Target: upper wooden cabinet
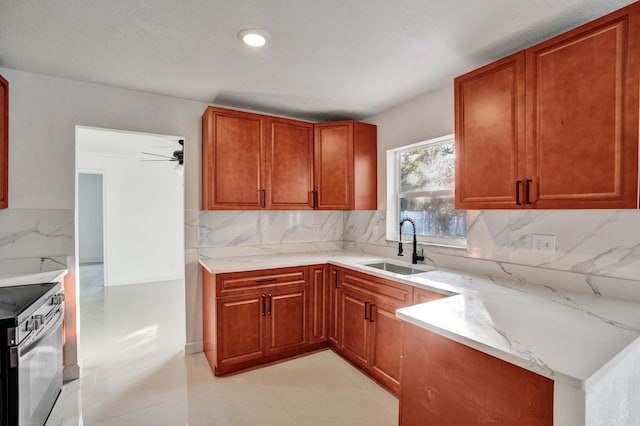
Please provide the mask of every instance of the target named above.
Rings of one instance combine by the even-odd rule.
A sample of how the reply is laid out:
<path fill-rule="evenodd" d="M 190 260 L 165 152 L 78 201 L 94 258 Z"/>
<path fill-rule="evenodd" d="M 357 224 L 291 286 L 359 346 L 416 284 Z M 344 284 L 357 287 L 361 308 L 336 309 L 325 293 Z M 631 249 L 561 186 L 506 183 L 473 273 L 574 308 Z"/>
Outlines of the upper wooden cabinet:
<path fill-rule="evenodd" d="M 640 2 L 627 7 L 504 59 L 455 79 L 455 124 L 457 157 L 456 190 L 456 209 L 519 208 L 571 209 L 576 208 L 638 208 L 638 153 L 640 54 Z"/>
<path fill-rule="evenodd" d="M 377 210 L 377 129 L 375 125 L 351 121 L 336 122 L 315 124 L 315 186 L 317 193 L 317 199 L 316 208 L 328 210 Z"/>
<path fill-rule="evenodd" d="M 208 106 L 202 117 L 202 208 L 206 210 L 230 209 L 235 210 L 267 209 L 274 210 L 299 210 L 322 209 L 341 210 L 360 209 L 375 210 L 377 206 L 377 169 L 376 126 L 350 121 L 318 124 Z"/>
<path fill-rule="evenodd" d="M 313 124 L 300 121 L 270 117 L 267 120 L 268 135 L 267 140 L 267 158 L 266 209 L 285 209 L 304 210 L 313 209 Z"/>
<path fill-rule="evenodd" d="M 218 108 L 209 107 L 202 116 L 202 209 L 262 209 L 265 204 L 265 148 L 266 118 L 261 115 Z"/>
<path fill-rule="evenodd" d="M 456 197 L 456 209 L 464 209 L 511 208 L 518 204 L 517 193 L 521 190 L 516 186 L 524 172 L 525 121 L 524 72 L 525 57 L 524 52 L 520 52 L 455 79 Z"/>
<path fill-rule="evenodd" d="M 0 75 L 0 208 L 8 208 L 8 82 Z"/>

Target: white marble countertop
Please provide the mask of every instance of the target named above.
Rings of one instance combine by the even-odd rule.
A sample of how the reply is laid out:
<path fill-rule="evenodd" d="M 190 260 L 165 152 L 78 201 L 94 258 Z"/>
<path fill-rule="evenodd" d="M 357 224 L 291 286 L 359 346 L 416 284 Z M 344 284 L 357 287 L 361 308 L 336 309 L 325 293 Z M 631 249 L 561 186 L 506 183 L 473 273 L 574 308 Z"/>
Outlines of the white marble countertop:
<path fill-rule="evenodd" d="M 0 261 L 0 287 L 33 284 L 55 282 L 59 281 L 68 273 L 68 269 L 58 258 L 32 258 L 12 259 Z"/>
<path fill-rule="evenodd" d="M 496 279 L 491 277 L 454 271 L 434 270 L 410 276 L 399 275 L 368 267 L 363 264 L 384 260 L 399 263 L 397 259 L 389 259 L 345 251 L 285 254 L 261 256 L 200 259 L 200 263 L 211 273 L 219 273 L 329 263 L 449 295 L 452 297 L 400 309 L 395 313 L 399 318 L 453 340 L 577 389 L 588 390 L 591 384 L 615 366 L 616 362 L 631 351 L 640 351 L 640 304 L 605 298 L 588 293 L 575 293 L 554 289 L 552 285 L 540 285 Z"/>
<path fill-rule="evenodd" d="M 23 273 L 5 276 L 4 274 L 0 274 L 0 287 L 11 286 L 34 284 L 45 283 L 58 282 L 69 272 L 66 268 L 52 271 L 29 273 Z"/>

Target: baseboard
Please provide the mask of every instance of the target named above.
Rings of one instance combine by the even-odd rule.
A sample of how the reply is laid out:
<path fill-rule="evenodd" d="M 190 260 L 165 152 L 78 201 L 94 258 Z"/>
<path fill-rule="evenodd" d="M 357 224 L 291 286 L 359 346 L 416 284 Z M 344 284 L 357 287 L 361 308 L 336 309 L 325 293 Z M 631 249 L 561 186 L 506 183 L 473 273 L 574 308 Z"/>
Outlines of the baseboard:
<path fill-rule="evenodd" d="M 200 342 L 194 342 L 185 344 L 185 354 L 188 355 L 199 353 L 203 352 L 203 343 L 202 341 Z"/>
<path fill-rule="evenodd" d="M 77 365 L 66 366 L 64 367 L 63 372 L 63 382 L 66 382 L 78 379 L 80 376 L 80 367 L 76 364 Z"/>

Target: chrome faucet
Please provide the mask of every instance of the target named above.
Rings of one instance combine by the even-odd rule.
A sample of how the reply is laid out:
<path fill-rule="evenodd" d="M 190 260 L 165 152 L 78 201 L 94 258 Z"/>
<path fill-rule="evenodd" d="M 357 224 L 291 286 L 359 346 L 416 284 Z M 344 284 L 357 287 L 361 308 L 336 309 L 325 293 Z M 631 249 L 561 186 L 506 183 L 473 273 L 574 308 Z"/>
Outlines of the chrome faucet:
<path fill-rule="evenodd" d="M 416 226 L 414 221 L 410 218 L 405 218 L 400 221 L 399 234 L 399 239 L 398 256 L 403 256 L 402 235 L 402 228 L 405 222 L 410 222 L 413 227 L 413 245 L 412 260 L 412 264 L 416 264 L 420 261 L 424 261 L 424 248 L 418 256 L 417 249 Z"/>

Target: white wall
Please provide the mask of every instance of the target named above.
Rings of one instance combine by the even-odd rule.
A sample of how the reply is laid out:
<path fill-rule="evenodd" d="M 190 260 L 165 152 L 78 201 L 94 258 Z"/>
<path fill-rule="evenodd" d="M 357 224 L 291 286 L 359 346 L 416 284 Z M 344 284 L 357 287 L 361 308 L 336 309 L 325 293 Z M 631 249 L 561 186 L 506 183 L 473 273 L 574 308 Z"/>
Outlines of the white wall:
<path fill-rule="evenodd" d="M 105 216 L 104 221 L 106 241 L 105 266 L 105 286 L 184 279 L 184 221 L 183 178 L 174 172 L 175 163 L 167 161 L 140 161 L 158 158 L 140 154 L 144 152 L 160 153 L 167 155 L 180 148 L 176 139 L 145 134 L 116 132 L 97 129 L 79 128 L 77 134 L 77 158 L 78 170 L 103 170 L 105 182 Z"/>
<path fill-rule="evenodd" d="M 98 173 L 80 173 L 78 177 L 78 231 L 79 263 L 103 262 L 103 175 Z"/>
<path fill-rule="evenodd" d="M 378 209 L 386 210 L 386 150 L 410 144 L 453 133 L 453 107 L 454 103 L 453 94 L 453 84 L 434 91 L 426 93 L 375 116 L 369 117 L 365 121 L 378 125 Z"/>
<path fill-rule="evenodd" d="M 69 255 L 69 273 L 66 322 L 70 329 L 75 330 L 76 325 L 75 240 L 73 233 L 75 193 L 75 131 L 77 125 L 180 136 L 185 138 L 185 207 L 194 210 L 199 209 L 201 116 L 207 104 L 199 102 L 22 72 L 0 67 L 0 72 L 9 82 L 9 209 L 0 211 L 0 258 Z M 199 308 L 196 253 L 195 247 L 186 247 L 185 257 L 189 259 L 186 284 L 187 339 L 201 339 L 193 329 L 200 330 L 198 319 L 191 312 Z M 77 337 L 72 334 L 67 339 L 67 355 L 68 367 L 76 369 Z"/>

